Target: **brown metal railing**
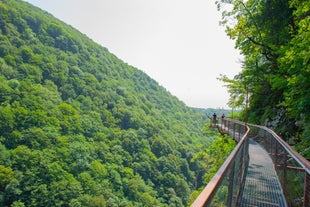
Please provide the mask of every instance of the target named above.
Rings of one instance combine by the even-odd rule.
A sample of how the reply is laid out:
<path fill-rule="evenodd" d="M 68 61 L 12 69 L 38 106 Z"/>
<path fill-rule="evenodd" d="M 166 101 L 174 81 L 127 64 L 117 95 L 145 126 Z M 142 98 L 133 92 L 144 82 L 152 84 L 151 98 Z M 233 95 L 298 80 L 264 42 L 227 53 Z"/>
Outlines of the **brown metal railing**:
<path fill-rule="evenodd" d="M 251 138 L 265 148 L 265 149 L 269 154 L 272 159 L 286 199 L 288 206 L 293 207 L 310 207 L 310 162 L 303 157 L 299 154 L 289 145 L 284 141 L 273 131 L 267 127 L 249 124 L 251 131 Z"/>
<path fill-rule="evenodd" d="M 224 131 L 234 137 L 238 144 L 215 175 L 190 207 L 218 206 L 237 206 L 238 201 L 242 191 L 247 168 L 249 159 L 248 151 L 249 141 L 248 139 L 249 129 L 244 123 L 232 121 L 233 120 L 224 120 L 221 124 L 217 124 L 220 130 Z"/>
<path fill-rule="evenodd" d="M 248 154 L 249 138 L 250 138 L 259 143 L 268 152 L 272 159 L 282 187 L 288 206 L 293 207 L 310 207 L 310 162 L 304 158 L 295 151 L 274 132 L 266 127 L 249 124 L 247 125 L 241 122 L 233 120 L 224 120 L 221 124 L 217 124 L 220 130 L 224 131 L 234 137 L 238 144 L 230 155 L 215 175 L 190 207 L 221 206 L 238 206 L 239 198 L 242 194 L 249 158 Z"/>

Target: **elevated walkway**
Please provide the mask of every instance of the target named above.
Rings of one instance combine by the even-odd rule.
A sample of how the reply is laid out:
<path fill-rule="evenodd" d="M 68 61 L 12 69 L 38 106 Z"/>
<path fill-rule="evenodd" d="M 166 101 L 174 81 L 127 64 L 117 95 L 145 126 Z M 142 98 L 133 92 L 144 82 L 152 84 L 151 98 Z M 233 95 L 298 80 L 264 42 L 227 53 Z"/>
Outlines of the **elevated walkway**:
<path fill-rule="evenodd" d="M 250 139 L 249 146 L 249 164 L 246 176 L 244 189 L 242 195 L 240 203 L 240 207 L 252 207 L 256 206 L 273 207 L 287 207 L 283 191 L 277 175 L 272 161 L 270 157 L 266 151 L 257 143 Z"/>
<path fill-rule="evenodd" d="M 258 207 L 262 206 L 267 207 L 285 207 L 287 206 L 284 194 L 272 160 L 267 151 L 259 144 L 251 139 L 251 135 L 249 135 L 249 160 L 248 167 L 245 174 L 245 183 L 238 202 L 238 207 Z M 238 141 L 243 137 L 244 133 L 241 131 L 227 127 L 221 127 L 221 130 L 225 132 L 233 137 Z"/>
<path fill-rule="evenodd" d="M 296 152 L 275 133 L 270 129 L 263 126 L 248 124 L 238 121 L 229 119 L 225 119 L 221 124 L 215 124 L 220 130 L 232 136 L 238 143 L 235 148 L 215 175 L 192 204 L 191 207 L 223 206 L 230 207 L 310 207 L 310 162 Z"/>

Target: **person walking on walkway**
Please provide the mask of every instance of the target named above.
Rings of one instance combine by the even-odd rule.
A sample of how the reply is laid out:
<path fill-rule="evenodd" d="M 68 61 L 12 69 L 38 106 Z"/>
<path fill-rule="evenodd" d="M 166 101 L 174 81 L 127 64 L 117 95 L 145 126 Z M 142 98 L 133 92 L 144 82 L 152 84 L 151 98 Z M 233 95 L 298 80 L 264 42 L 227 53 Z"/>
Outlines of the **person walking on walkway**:
<path fill-rule="evenodd" d="M 224 112 L 221 117 L 222 123 L 224 123 L 225 116 Z"/>
<path fill-rule="evenodd" d="M 216 125 L 217 123 L 217 116 L 215 112 L 213 115 L 213 124 Z"/>

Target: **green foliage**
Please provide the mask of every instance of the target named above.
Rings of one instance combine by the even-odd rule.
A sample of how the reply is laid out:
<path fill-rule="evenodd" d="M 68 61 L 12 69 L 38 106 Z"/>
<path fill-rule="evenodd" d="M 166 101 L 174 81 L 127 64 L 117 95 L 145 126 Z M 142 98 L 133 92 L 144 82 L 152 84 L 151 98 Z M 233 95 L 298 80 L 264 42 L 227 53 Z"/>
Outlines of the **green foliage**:
<path fill-rule="evenodd" d="M 2 192 L 7 185 L 8 184 L 13 180 L 14 176 L 13 170 L 9 167 L 6 167 L 2 165 L 0 165 L 0 188 Z"/>
<path fill-rule="evenodd" d="M 190 203 L 194 201 L 195 199 L 203 189 L 207 183 L 208 183 L 218 170 L 230 154 L 236 145 L 236 143 L 231 137 L 227 136 L 222 136 L 216 129 L 208 127 L 210 125 L 205 125 L 204 130 L 205 134 L 215 137 L 210 146 L 202 148 L 203 149 L 192 157 L 191 162 L 196 162 L 200 163 L 200 164 L 197 170 L 199 176 L 197 179 L 198 183 L 197 184 L 198 189 L 192 192 L 190 196 Z"/>
<path fill-rule="evenodd" d="M 237 80 L 231 79 L 224 75 L 221 75 L 220 79 L 219 77 L 218 79 L 225 83 L 225 87 L 227 87 L 228 91 L 229 95 L 230 93 L 230 98 L 228 104 L 232 109 L 245 108 L 246 90 L 246 85 L 242 82 Z"/>
<path fill-rule="evenodd" d="M 252 0 L 247 1 L 237 0 L 217 0 L 218 9 L 222 12 L 222 24 L 226 26 L 227 33 L 231 38 L 236 40 L 236 46 L 244 56 L 243 70 L 231 80 L 228 79 L 224 76 L 221 78 L 227 85 L 231 98 L 230 103 L 240 105 L 244 104 L 244 85 L 249 89 L 250 101 L 250 120 L 255 123 L 266 124 L 275 129 L 284 139 L 288 140 L 294 138 L 297 149 L 301 152 L 309 145 L 309 125 L 310 115 L 309 111 L 310 103 L 309 95 L 310 91 L 310 70 L 309 66 L 310 36 L 310 20 L 309 13 L 310 5 L 309 1 L 295 0 L 272 0 L 268 1 Z"/>
<path fill-rule="evenodd" d="M 192 160 L 201 149 L 201 146 L 207 147 L 215 136 L 204 135 L 201 129 L 206 121 L 206 115 L 190 108 L 173 96 L 143 72 L 127 64 L 73 28 L 25 2 L 18 0 L 2 0 L 0 4 L 0 184 L 0 206 L 157 206 L 185 206 L 189 200 L 190 193 L 197 187 L 196 182 L 202 184 L 202 170 L 205 174 L 211 166 L 206 167 L 200 159 Z"/>

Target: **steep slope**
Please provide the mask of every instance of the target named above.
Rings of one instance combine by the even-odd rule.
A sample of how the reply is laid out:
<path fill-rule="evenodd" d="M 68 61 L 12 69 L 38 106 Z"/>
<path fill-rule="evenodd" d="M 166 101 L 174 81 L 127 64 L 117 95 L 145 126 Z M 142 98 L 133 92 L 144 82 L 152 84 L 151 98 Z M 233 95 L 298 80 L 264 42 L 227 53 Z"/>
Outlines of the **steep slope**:
<path fill-rule="evenodd" d="M 0 6 L 0 206 L 185 206 L 199 176 L 195 171 L 200 163 L 191 162 L 192 156 L 200 150 L 197 146 L 207 146 L 212 138 L 202 136 L 201 129 L 207 118 L 186 106 L 143 72 L 127 64 L 73 28 L 56 19 L 49 14 L 24 2 L 17 0 L 1 0 Z"/>

